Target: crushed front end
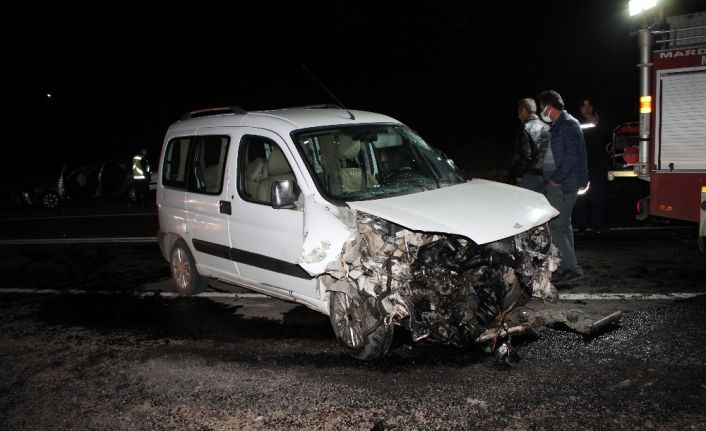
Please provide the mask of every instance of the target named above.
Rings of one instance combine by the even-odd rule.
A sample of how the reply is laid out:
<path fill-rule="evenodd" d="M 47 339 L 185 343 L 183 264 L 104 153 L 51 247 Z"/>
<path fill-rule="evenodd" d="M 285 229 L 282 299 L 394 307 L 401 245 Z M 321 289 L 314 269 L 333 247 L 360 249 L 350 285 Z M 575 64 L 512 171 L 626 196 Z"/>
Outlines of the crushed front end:
<path fill-rule="evenodd" d="M 525 304 L 532 296 L 551 297 L 557 294 L 550 281 L 552 272 L 557 268 L 559 261 L 557 249 L 552 245 L 547 223 L 540 225 L 509 238 L 481 245 L 461 236 L 411 231 L 377 217 L 358 212 L 356 220 L 357 230 L 355 244 L 349 244 L 348 252 L 343 254 L 341 271 L 328 273 L 340 281 L 347 281 L 367 303 L 373 304 L 381 324 L 398 324 L 409 329 L 414 340 L 428 339 L 436 342 L 461 346 L 473 342 L 488 329 L 498 327 L 513 306 Z"/>

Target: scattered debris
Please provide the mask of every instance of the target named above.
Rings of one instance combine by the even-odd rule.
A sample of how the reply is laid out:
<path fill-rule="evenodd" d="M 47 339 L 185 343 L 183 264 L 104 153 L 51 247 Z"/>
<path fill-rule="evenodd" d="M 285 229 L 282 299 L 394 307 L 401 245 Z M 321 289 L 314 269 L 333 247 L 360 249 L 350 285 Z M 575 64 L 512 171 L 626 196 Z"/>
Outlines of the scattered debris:
<path fill-rule="evenodd" d="M 500 369 L 505 369 L 510 368 L 512 363 L 520 362 L 521 358 L 517 352 L 512 347 L 508 339 L 501 344 L 500 344 L 496 350 L 495 357 L 495 365 Z"/>
<path fill-rule="evenodd" d="M 371 429 L 371 431 L 384 431 L 387 429 L 383 420 L 377 420 Z"/>

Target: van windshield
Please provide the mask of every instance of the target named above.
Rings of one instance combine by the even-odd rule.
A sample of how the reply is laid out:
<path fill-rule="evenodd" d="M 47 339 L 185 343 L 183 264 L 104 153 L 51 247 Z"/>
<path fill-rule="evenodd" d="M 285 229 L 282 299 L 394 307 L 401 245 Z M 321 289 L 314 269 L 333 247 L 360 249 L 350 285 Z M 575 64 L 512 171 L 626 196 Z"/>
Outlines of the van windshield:
<path fill-rule="evenodd" d="M 368 125 L 338 126 L 304 130 L 292 134 L 293 139 L 306 160 L 309 169 L 318 183 L 319 190 L 331 197 L 343 200 L 366 200 L 405 194 L 462 183 L 463 179 L 451 160 L 442 153 L 430 146 L 420 137 L 407 127 L 399 125 L 372 124 Z"/>

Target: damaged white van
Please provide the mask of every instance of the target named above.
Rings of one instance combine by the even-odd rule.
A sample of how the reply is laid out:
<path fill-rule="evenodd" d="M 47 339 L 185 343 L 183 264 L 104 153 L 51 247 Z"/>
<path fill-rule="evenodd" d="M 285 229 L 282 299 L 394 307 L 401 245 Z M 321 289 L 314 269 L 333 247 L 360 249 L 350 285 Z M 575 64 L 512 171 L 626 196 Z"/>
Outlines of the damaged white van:
<path fill-rule="evenodd" d="M 395 328 L 406 328 L 416 342 L 424 338 L 446 344 L 463 345 L 479 340 L 483 333 L 500 325 L 506 312 L 534 295 L 545 297 L 556 293 L 549 280 L 560 261 L 546 225 L 558 212 L 539 194 L 509 185 L 478 179 L 464 181 L 452 162 L 399 121 L 383 115 L 324 105 L 248 113 L 237 106 L 191 112 L 168 128 L 161 153 L 157 198 L 160 228 L 159 243 L 179 291 L 186 295 L 197 293 L 212 278 L 305 305 L 329 316 L 336 336 L 353 357 L 368 359 L 386 354 Z"/>

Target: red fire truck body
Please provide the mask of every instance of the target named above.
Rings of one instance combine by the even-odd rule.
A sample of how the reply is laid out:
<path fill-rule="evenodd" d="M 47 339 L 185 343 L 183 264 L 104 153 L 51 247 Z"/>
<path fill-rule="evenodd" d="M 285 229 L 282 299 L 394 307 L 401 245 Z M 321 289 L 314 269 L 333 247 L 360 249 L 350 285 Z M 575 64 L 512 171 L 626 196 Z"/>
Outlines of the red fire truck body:
<path fill-rule="evenodd" d="M 644 28 L 639 35 L 641 48 L 652 51 L 641 51 L 641 71 L 651 67 L 651 74 L 641 75 L 640 119 L 639 130 L 635 130 L 636 123 L 626 123 L 615 128 L 613 143 L 613 168 L 608 175 L 609 180 L 619 177 L 636 177 L 650 182 L 649 199 L 642 199 L 638 206 L 638 219 L 644 219 L 650 215 L 695 222 L 699 223 L 699 248 L 704 252 L 706 241 L 706 12 L 667 17 L 668 30 L 652 31 Z M 651 38 L 645 34 L 654 35 L 656 49 L 651 49 Z M 646 80 L 650 84 L 649 91 L 645 94 L 643 84 Z M 636 157 L 638 149 L 636 142 L 640 143 L 638 161 Z"/>
<path fill-rule="evenodd" d="M 650 166 L 650 199 L 649 212 L 653 215 L 690 221 L 699 222 L 701 216 L 702 188 L 706 187 L 706 44 L 699 46 L 658 50 L 653 53 L 653 96 L 654 106 L 651 117 Z"/>

